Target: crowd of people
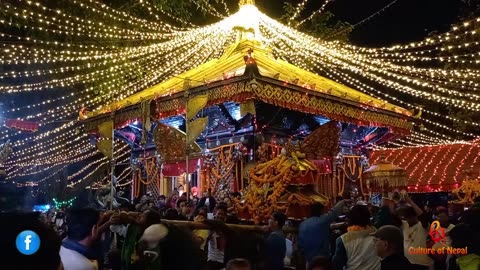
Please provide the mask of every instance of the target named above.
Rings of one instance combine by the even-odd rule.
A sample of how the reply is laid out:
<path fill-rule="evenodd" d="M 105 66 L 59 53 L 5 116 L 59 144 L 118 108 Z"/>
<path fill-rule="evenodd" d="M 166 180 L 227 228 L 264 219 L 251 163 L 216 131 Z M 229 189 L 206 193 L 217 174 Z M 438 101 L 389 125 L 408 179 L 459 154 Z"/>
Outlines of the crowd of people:
<path fill-rule="evenodd" d="M 401 201 L 384 198 L 381 206 L 376 207 L 360 201 L 355 203 L 337 197 L 337 203 L 328 209 L 319 203 L 311 204 L 311 216 L 303 221 L 291 221 L 282 212 L 274 212 L 264 224 L 257 222 L 251 224 L 264 226 L 232 226 L 228 224 L 244 224 L 237 216 L 233 197 L 219 201 L 209 192 L 199 199 L 188 198 L 174 194 L 168 198 L 159 197 L 157 203 L 148 196 L 143 196 L 137 202 L 122 204 L 119 209 L 102 211 L 90 208 L 76 208 L 68 209 L 62 222 L 58 222 L 58 216 L 42 218 L 35 214 L 2 213 L 2 223 L 7 237 L 2 242 L 2 269 L 33 269 L 98 270 L 103 269 L 120 270 L 168 270 L 172 269 L 189 270 L 240 270 L 259 269 L 272 270 L 295 269 L 324 270 L 408 270 L 480 270 L 480 207 L 474 205 L 463 214 L 460 220 L 453 222 L 446 208 L 439 207 L 430 211 L 419 207 L 407 196 Z M 37 232 L 41 240 L 39 252 L 29 256 L 22 255 L 14 248 L 15 237 L 19 232 L 27 229 Z M 469 251 L 464 252 L 436 254 L 416 250 L 440 249 L 444 247 Z M 429 229 L 435 220 L 439 225 L 432 236 Z M 345 213 L 345 222 L 339 222 Z M 179 221 L 193 221 L 188 223 Z"/>

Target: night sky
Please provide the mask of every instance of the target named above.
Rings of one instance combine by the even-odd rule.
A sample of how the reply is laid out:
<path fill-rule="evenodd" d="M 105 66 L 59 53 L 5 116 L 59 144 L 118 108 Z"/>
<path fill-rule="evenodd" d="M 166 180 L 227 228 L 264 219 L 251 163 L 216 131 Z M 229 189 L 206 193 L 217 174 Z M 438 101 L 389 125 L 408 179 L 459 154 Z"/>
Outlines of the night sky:
<path fill-rule="evenodd" d="M 441 32 L 449 30 L 451 25 L 459 21 L 461 10 L 464 5 L 461 0 L 398 0 L 383 12 L 377 15 L 370 20 L 360 25 L 351 32 L 350 39 L 351 43 L 361 46 L 376 47 L 421 40 L 434 31 Z M 333 0 L 327 6 L 326 10 L 334 13 L 338 19 L 349 23 L 353 25 L 363 20 L 392 2 L 394 0 Z M 288 2 L 297 4 L 302 1 L 257 0 L 256 3 L 259 8 L 271 17 L 278 18 L 282 13 L 282 7 L 284 2 Z M 310 15 L 313 11 L 318 9 L 325 2 L 321 0 L 310 0 L 307 4 L 306 9 L 302 14 L 301 18 L 305 18 Z"/>

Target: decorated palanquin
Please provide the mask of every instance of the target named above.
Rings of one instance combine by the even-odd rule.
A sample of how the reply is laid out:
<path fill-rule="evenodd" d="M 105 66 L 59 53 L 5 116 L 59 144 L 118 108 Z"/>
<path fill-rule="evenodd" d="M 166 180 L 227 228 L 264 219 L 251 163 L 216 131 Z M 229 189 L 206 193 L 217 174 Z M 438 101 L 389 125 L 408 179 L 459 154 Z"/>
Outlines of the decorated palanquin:
<path fill-rule="evenodd" d="M 410 111 L 378 99 L 309 71 L 304 70 L 274 56 L 273 49 L 269 47 L 255 27 L 250 27 L 250 21 L 245 20 L 232 27 L 232 34 L 238 38 L 223 49 L 223 54 L 202 64 L 128 97 L 109 104 L 96 111 L 85 110 L 81 117 L 86 129 L 93 134 L 104 121 L 112 121 L 116 130 L 135 129 L 128 126 L 136 120 L 142 123 L 142 142 L 147 140 L 152 126 L 164 124 L 174 118 L 185 123 L 176 126 L 190 126 L 188 122 L 209 117 L 211 121 L 204 121 L 201 127 L 209 131 L 194 137 L 201 148 L 201 156 L 189 158 L 194 162 L 202 163 L 200 193 L 210 186 L 220 198 L 227 192 L 241 191 L 246 194 L 245 202 L 239 205 L 245 217 L 251 218 L 258 217 L 266 218 L 274 209 L 283 209 L 292 217 L 298 218 L 305 217 L 305 208 L 314 201 L 326 202 L 326 196 L 331 197 L 338 193 L 337 185 L 333 185 L 333 161 L 339 150 L 339 123 L 383 129 L 396 136 L 409 134 L 412 127 Z M 286 140 L 293 137 L 300 142 L 283 144 L 269 138 L 262 143 L 241 141 L 240 137 L 254 137 L 261 133 L 267 133 L 258 122 L 262 115 L 255 110 L 262 107 L 274 108 L 303 115 L 315 124 L 308 128 L 309 137 L 298 133 L 300 126 L 292 130 L 283 125 L 278 138 Z M 188 173 L 192 173 L 193 165 L 184 161 L 188 151 L 183 151 L 184 139 L 178 140 L 178 144 L 165 143 L 164 136 L 154 136 L 157 147 L 159 142 L 171 150 L 160 151 L 162 156 L 172 154 L 177 161 L 163 164 L 164 171 L 188 167 Z M 229 115 L 220 117 L 208 115 L 208 111 L 215 108 L 224 114 L 228 104 L 233 104 L 245 112 L 236 117 Z M 202 109 L 188 117 L 190 101 L 199 96 L 203 97 Z M 243 181 L 246 169 L 253 165 L 248 162 L 257 162 L 247 180 Z M 240 8 L 240 13 L 252 10 L 253 1 L 242 1 L 248 8 Z M 229 126 L 223 130 L 216 129 L 221 121 L 228 122 Z M 269 152 L 268 156 L 249 154 L 257 151 Z M 316 121 L 315 116 L 321 116 L 326 122 Z M 211 140 L 217 140 L 219 144 L 211 145 Z M 220 138 L 227 133 L 231 138 Z M 256 149 L 264 142 L 263 149 Z M 248 128 L 241 123 L 250 123 Z M 170 158 L 160 157 L 166 161 Z"/>
<path fill-rule="evenodd" d="M 310 205 L 318 201 L 328 207 L 329 198 L 321 193 L 327 193 L 326 190 L 317 190 L 324 186 L 318 184 L 322 182 L 331 183 L 331 178 L 324 176 L 331 176 L 331 160 L 338 147 L 340 132 L 337 122 L 331 122 L 319 128 L 311 134 L 302 142 L 298 141 L 294 144 L 290 140 L 283 146 L 264 144 L 260 146 L 257 155 L 259 161 L 257 165 L 248 171 L 248 188 L 242 201 L 236 201 L 239 216 L 244 219 L 251 219 L 259 221 L 266 221 L 274 211 L 281 211 L 286 213 L 289 218 L 298 219 L 303 219 L 309 216 Z"/>

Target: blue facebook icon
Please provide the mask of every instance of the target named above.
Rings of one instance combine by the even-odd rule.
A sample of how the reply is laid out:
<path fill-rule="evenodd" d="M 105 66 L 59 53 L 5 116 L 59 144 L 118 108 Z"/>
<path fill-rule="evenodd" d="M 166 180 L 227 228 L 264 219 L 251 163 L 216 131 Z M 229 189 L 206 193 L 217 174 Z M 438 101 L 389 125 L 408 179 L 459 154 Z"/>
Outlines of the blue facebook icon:
<path fill-rule="evenodd" d="M 17 236 L 16 241 L 16 246 L 19 252 L 25 255 L 31 255 L 37 252 L 40 246 L 40 239 L 38 235 L 34 232 L 29 230 L 25 230 L 27 231 L 23 231 Z"/>

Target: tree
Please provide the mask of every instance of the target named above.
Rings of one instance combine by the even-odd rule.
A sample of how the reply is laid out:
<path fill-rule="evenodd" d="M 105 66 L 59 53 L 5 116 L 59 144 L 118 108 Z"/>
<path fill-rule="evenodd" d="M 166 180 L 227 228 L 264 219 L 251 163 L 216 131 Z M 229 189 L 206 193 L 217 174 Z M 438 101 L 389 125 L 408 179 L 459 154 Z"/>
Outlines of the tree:
<path fill-rule="evenodd" d="M 333 13 L 329 11 L 325 11 L 320 13 L 316 13 L 312 18 L 299 26 L 297 30 L 307 33 L 312 36 L 323 39 L 328 40 L 338 40 L 348 42 L 349 36 L 352 30 L 352 26 L 346 22 L 343 22 L 337 19 Z M 285 11 L 283 16 L 279 20 L 286 24 L 290 23 L 292 26 L 296 26 L 300 24 L 301 20 L 300 18 L 291 19 L 297 11 L 297 7 L 285 1 L 283 9 Z M 300 7 L 300 12 L 304 10 L 304 6 Z"/>

